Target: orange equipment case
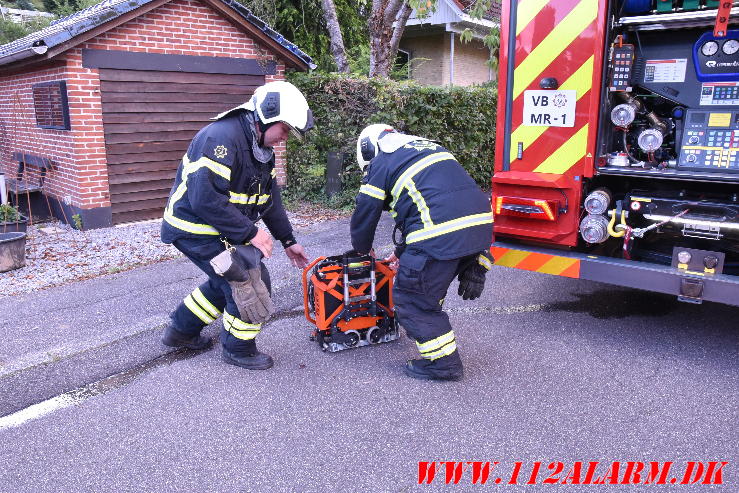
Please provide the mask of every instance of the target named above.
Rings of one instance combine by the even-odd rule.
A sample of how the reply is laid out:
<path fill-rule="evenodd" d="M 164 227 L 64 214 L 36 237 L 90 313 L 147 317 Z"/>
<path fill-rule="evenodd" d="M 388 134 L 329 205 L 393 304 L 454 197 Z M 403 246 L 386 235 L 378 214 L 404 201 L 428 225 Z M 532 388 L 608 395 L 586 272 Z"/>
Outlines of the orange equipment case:
<path fill-rule="evenodd" d="M 392 289 L 395 272 L 390 268 L 387 262 L 378 260 L 371 256 L 350 257 L 343 255 L 328 257 L 319 257 L 303 270 L 304 307 L 306 319 L 316 326 L 311 335 L 311 340 L 316 340 L 324 351 L 335 351 L 396 340 L 399 336 L 399 330 L 394 314 L 392 298 Z"/>

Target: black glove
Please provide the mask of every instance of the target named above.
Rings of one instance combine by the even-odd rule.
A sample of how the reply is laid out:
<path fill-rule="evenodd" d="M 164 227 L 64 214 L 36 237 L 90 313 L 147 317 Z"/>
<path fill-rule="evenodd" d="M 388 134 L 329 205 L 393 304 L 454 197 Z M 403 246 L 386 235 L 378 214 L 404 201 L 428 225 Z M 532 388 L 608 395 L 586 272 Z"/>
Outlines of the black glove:
<path fill-rule="evenodd" d="M 465 300 L 473 300 L 479 298 L 484 290 L 485 280 L 485 276 L 492 265 L 492 257 L 488 251 L 484 251 L 466 261 L 462 268 L 458 277 L 459 283 L 458 294 Z"/>

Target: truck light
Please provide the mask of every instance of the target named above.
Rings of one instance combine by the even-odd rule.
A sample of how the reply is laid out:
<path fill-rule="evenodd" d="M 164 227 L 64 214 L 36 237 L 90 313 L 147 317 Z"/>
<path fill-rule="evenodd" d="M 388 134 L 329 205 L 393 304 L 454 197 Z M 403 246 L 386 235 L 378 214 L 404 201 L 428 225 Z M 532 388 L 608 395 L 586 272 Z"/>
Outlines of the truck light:
<path fill-rule="evenodd" d="M 601 243 L 608 239 L 609 235 L 608 230 L 608 219 L 602 215 L 592 215 L 588 214 L 580 223 L 580 231 L 581 235 L 586 242 L 592 244 Z"/>
<path fill-rule="evenodd" d="M 603 214 L 606 212 L 611 201 L 611 195 L 608 189 L 602 188 L 598 188 L 589 194 L 585 200 L 584 205 L 587 212 L 591 214 Z"/>
<path fill-rule="evenodd" d="M 558 202 L 549 200 L 504 196 L 497 196 L 495 204 L 495 214 L 498 215 L 555 221 L 558 213 Z"/>

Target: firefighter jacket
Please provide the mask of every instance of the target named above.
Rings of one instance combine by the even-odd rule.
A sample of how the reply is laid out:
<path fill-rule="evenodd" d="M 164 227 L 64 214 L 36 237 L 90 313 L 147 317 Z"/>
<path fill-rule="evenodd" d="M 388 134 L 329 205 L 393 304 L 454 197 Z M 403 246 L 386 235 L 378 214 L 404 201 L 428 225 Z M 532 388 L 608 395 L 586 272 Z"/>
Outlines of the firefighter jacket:
<path fill-rule="evenodd" d="M 275 183 L 274 156 L 266 164 L 255 160 L 252 149 L 252 131 L 244 110 L 214 122 L 201 129 L 193 139 L 179 166 L 164 214 L 161 237 L 163 242 L 171 243 L 181 238 L 223 237 L 233 244 L 244 244 L 257 234 L 256 222 L 261 214 L 267 227 L 275 238 L 287 246 L 295 242 L 291 226 L 282 204 L 279 187 Z"/>
<path fill-rule="evenodd" d="M 424 139 L 420 139 L 404 144 L 392 152 L 380 152 L 370 163 L 356 200 L 356 208 L 351 221 L 352 247 L 359 252 L 367 252 L 371 249 L 375 232 L 382 210 L 389 210 L 404 237 L 406 246 L 422 251 L 439 260 L 455 259 L 489 249 L 492 239 L 492 214 L 490 201 L 448 150 L 433 142 Z"/>

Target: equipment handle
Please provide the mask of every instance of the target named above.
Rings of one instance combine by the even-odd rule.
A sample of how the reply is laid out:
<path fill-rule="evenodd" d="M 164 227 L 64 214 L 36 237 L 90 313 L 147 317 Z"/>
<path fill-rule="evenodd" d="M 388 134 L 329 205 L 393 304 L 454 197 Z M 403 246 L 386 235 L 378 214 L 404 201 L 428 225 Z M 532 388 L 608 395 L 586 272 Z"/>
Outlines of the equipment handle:
<path fill-rule="evenodd" d="M 318 257 L 303 270 L 302 277 L 303 290 L 304 300 L 304 313 L 307 320 L 315 325 L 316 320 L 310 317 L 310 313 L 308 299 L 308 283 L 307 276 L 310 270 L 316 265 L 320 262 L 326 259 L 326 257 Z"/>

